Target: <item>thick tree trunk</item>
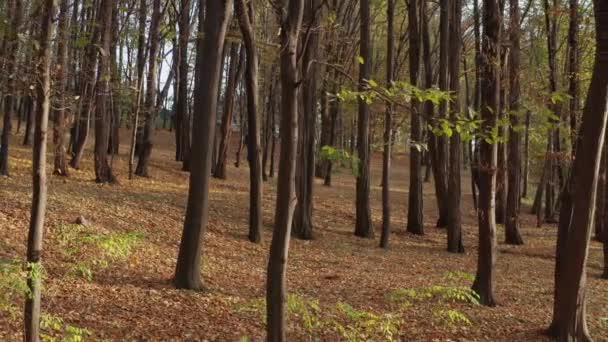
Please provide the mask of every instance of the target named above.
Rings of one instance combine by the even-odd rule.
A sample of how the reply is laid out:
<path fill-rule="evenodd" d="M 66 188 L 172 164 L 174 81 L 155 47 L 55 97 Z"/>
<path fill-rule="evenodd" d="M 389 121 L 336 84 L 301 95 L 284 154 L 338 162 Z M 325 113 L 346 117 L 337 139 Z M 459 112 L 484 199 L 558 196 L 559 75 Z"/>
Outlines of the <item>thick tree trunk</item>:
<path fill-rule="evenodd" d="M 575 158 L 567 184 L 562 196 L 556 253 L 554 307 L 553 320 L 548 331 L 560 341 L 591 341 L 586 324 L 586 267 L 593 221 L 598 174 L 608 115 L 608 61 L 605 57 L 608 52 L 608 2 L 596 0 L 594 4 L 596 35 L 596 53 L 592 77 L 580 127 L 578 131 Z"/>
<path fill-rule="evenodd" d="M 287 7 L 277 12 L 282 14 L 280 19 L 281 29 L 280 67 L 281 77 L 281 148 L 277 189 L 275 220 L 268 264 L 266 301 L 267 341 L 272 342 L 286 342 L 286 315 L 284 302 L 286 298 L 286 268 L 293 216 L 297 199 L 295 193 L 295 181 L 296 157 L 298 140 L 297 131 L 297 55 L 298 39 L 303 17 L 304 0 L 290 0 L 286 3 Z"/>
<path fill-rule="evenodd" d="M 450 155 L 448 185 L 448 214 L 447 247 L 448 251 L 454 253 L 464 253 L 464 247 L 462 239 L 461 214 L 460 202 L 461 198 L 461 141 L 459 132 L 455 131 L 450 138 Z M 451 105 L 450 116 L 451 122 L 456 122 L 460 113 L 461 108 L 460 103 L 460 80 L 461 40 L 461 27 L 462 5 L 461 0 L 453 0 L 451 2 L 450 35 L 450 61 L 449 65 L 450 79 L 450 91 L 453 95 Z"/>
<path fill-rule="evenodd" d="M 313 192 L 315 172 L 315 154 L 316 150 L 315 143 L 317 112 L 317 66 L 315 62 L 319 45 L 318 31 L 313 29 L 319 25 L 320 19 L 317 9 L 319 5 L 319 0 L 305 0 L 304 20 L 306 27 L 311 29 L 302 58 L 302 75 L 303 79 L 301 96 L 302 94 L 301 114 L 299 118 L 299 135 L 298 154 L 296 170 L 296 193 L 298 200 L 294 214 L 293 233 L 297 239 L 309 240 L 313 238 L 313 224 L 312 220 L 313 204 Z"/>
<path fill-rule="evenodd" d="M 10 26 L 5 34 L 7 35 L 5 47 L 7 60 L 6 63 L 6 74 L 10 75 L 7 79 L 7 92 L 4 103 L 3 129 L 0 138 L 0 175 L 5 176 L 9 176 L 9 147 L 12 128 L 12 120 L 14 115 L 17 87 L 16 83 L 17 59 L 17 53 L 19 45 L 19 39 L 18 35 L 21 22 L 22 12 L 22 0 L 12 0 L 7 3 L 8 14 L 8 19 L 10 19 Z M 33 120 L 30 115 L 28 118 L 28 126 L 33 128 Z M 26 128 L 26 138 L 29 137 L 30 130 Z"/>
<path fill-rule="evenodd" d="M 520 110 L 520 20 L 519 0 L 510 0 L 510 45 L 509 64 L 510 68 L 509 79 L 509 118 L 510 120 L 508 146 L 508 188 L 506 208 L 505 233 L 505 242 L 508 244 L 519 245 L 523 244 L 523 240 L 519 231 L 519 206 L 521 191 L 521 151 L 520 144 L 521 138 L 518 130 Z"/>
<path fill-rule="evenodd" d="M 359 237 L 370 238 L 374 237 L 374 232 L 371 215 L 370 194 L 370 170 L 369 131 L 370 122 L 369 115 L 369 106 L 364 99 L 359 98 L 358 105 L 357 150 L 360 163 L 356 183 L 356 216 L 355 235 Z M 372 53 L 371 52 L 370 29 L 370 7 L 369 0 L 360 0 L 360 55 L 363 59 L 363 63 L 359 64 L 359 91 L 363 91 L 367 89 L 367 82 L 370 78 Z"/>
<path fill-rule="evenodd" d="M 95 102 L 95 135 L 94 158 L 96 182 L 101 183 L 112 183 L 116 181 L 108 161 L 108 156 L 107 152 L 110 132 L 111 114 L 108 107 L 109 101 L 111 71 L 109 50 L 110 52 L 112 33 L 112 11 L 113 1 L 109 0 L 101 0 L 100 7 L 100 18 L 102 19 L 101 34 L 101 46 L 104 52 L 100 52 L 98 78 L 96 89 Z"/>
<path fill-rule="evenodd" d="M 247 101 L 249 146 L 248 147 L 248 158 L 250 169 L 250 198 L 249 233 L 248 237 L 251 242 L 259 243 L 261 240 L 262 216 L 262 172 L 260 126 L 260 119 L 257 111 L 259 99 L 258 96 L 258 56 L 254 31 L 252 24 L 252 18 L 254 18 L 253 6 L 250 1 L 246 7 L 244 0 L 236 0 L 235 9 L 238 17 L 247 56 L 247 60 L 245 68 L 245 82 Z M 245 110 L 241 107 L 241 111 Z"/>
<path fill-rule="evenodd" d="M 496 185 L 497 147 L 495 142 L 489 142 L 484 139 L 480 139 L 479 144 L 480 153 L 479 170 L 479 203 L 478 210 L 479 232 L 479 246 L 477 272 L 472 289 L 479 294 L 481 303 L 488 306 L 495 306 L 494 289 L 496 250 L 495 191 Z M 483 0 L 483 24 L 481 74 L 481 107 L 482 131 L 487 132 L 497 128 L 497 115 L 499 108 L 499 85 L 500 75 L 499 66 L 502 18 L 498 0 Z"/>
<path fill-rule="evenodd" d="M 408 203 L 407 232 L 420 235 L 424 235 L 423 206 L 423 193 L 422 154 L 420 148 L 415 145 L 423 143 L 422 128 L 422 116 L 420 112 L 420 103 L 414 98 L 412 98 L 411 105 L 411 129 L 409 146 L 410 156 L 410 175 Z M 418 15 L 419 13 L 418 4 L 419 0 L 411 0 L 408 4 L 408 29 L 410 42 L 409 53 L 409 60 L 410 82 L 414 86 L 418 86 L 420 59 L 420 35 Z"/>
<path fill-rule="evenodd" d="M 380 242 L 380 248 L 388 248 L 389 237 L 391 226 L 390 180 L 391 165 L 392 129 L 393 104 L 390 101 L 386 103 L 383 142 L 384 146 L 383 151 L 382 178 L 382 232 Z M 394 74 L 394 24 L 395 0 L 387 0 L 387 48 L 386 79 L 387 87 L 389 90 L 392 86 Z"/>
<path fill-rule="evenodd" d="M 202 238 L 208 222 L 209 206 L 209 179 L 211 171 L 211 149 L 215 135 L 215 128 L 217 104 L 222 54 L 228 24 L 231 18 L 233 4 L 231 0 L 206 0 L 205 7 L 207 13 L 215 13 L 204 21 L 204 37 L 201 50 L 196 52 L 202 54 L 201 59 L 206 63 L 201 63 L 199 71 L 199 80 L 195 86 L 195 106 L 193 128 L 195 133 L 193 137 L 191 161 L 191 168 L 187 206 L 184 225 L 174 279 L 174 283 L 177 288 L 200 290 L 202 286 L 201 275 L 201 260 Z"/>
<path fill-rule="evenodd" d="M 66 177 L 69 176 L 67 161 L 67 150 L 68 136 L 66 110 L 67 103 L 66 103 L 68 60 L 69 19 L 69 0 L 61 0 L 60 7 L 60 14 L 58 30 L 58 44 L 56 72 L 57 91 L 56 106 L 54 113 L 54 121 L 53 140 L 55 146 L 53 174 Z"/>
<path fill-rule="evenodd" d="M 39 82 L 36 83 L 37 97 L 37 102 L 32 171 L 33 189 L 29 228 L 27 244 L 27 270 L 29 275 L 27 282 L 29 293 L 25 300 L 24 319 L 24 342 L 37 342 L 40 338 L 41 292 L 41 277 L 40 273 L 44 224 L 47 199 L 46 157 L 48 121 L 50 109 L 50 87 L 51 83 L 50 68 L 52 57 L 51 41 L 53 33 L 53 14 L 55 9 L 54 0 L 46 0 L 42 3 L 40 35 L 38 42 L 39 46 L 39 53 L 37 67 L 37 74 Z"/>
<path fill-rule="evenodd" d="M 148 70 L 145 103 L 145 116 L 142 140 L 142 146 L 138 155 L 138 163 L 135 172 L 136 176 L 149 177 L 149 165 L 153 144 L 153 134 L 157 114 L 156 105 L 157 88 L 158 56 L 160 37 L 160 33 L 162 17 L 161 8 L 161 0 L 153 0 L 153 10 L 149 33 L 150 47 L 148 54 Z"/>

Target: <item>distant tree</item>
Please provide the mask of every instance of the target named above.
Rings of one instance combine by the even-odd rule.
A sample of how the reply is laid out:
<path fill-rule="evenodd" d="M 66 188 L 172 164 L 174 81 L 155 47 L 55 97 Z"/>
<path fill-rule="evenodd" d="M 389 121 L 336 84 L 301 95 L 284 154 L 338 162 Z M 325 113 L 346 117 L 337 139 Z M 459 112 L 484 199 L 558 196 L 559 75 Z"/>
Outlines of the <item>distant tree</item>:
<path fill-rule="evenodd" d="M 189 137 L 190 139 L 190 118 L 188 112 L 188 107 L 189 103 L 188 92 L 189 78 L 188 47 L 190 36 L 190 20 L 191 0 L 181 0 L 180 5 L 178 21 L 178 27 L 179 31 L 178 40 L 178 68 L 176 103 L 175 124 L 176 148 L 176 161 L 184 161 L 183 166 L 184 171 L 189 171 L 188 158 L 188 150 L 190 146 Z"/>
<path fill-rule="evenodd" d="M 32 171 L 33 191 L 27 245 L 27 267 L 28 275 L 27 284 L 30 292 L 25 301 L 24 318 L 24 342 L 37 342 L 40 338 L 41 292 L 41 264 L 44 224 L 47 200 L 47 185 L 46 164 L 47 134 L 49 114 L 51 105 L 51 83 L 50 66 L 52 58 L 52 52 L 51 41 L 54 29 L 53 18 L 55 10 L 55 0 L 45 0 L 41 2 L 40 21 L 40 35 L 37 41 L 39 47 L 37 60 L 37 75 L 39 82 L 36 83 L 36 91 L 37 101 Z M 110 4 L 110 0 L 103 0 Z"/>
<path fill-rule="evenodd" d="M 204 37 L 201 50 L 197 52 L 202 54 L 201 59 L 206 62 L 200 64 L 200 77 L 195 87 L 193 122 L 193 135 L 191 161 L 191 168 L 187 206 L 184 225 L 175 272 L 174 283 L 177 288 L 199 290 L 203 287 L 200 274 L 201 264 L 202 237 L 208 223 L 209 207 L 209 179 L 211 172 L 211 156 L 215 130 L 217 104 L 222 54 L 228 24 L 231 20 L 233 3 L 231 0 L 201 0 L 198 6 L 204 6 L 208 15 L 204 23 Z"/>
<path fill-rule="evenodd" d="M 480 158 L 478 167 L 479 177 L 479 202 L 478 206 L 479 244 L 477 271 L 472 289 L 480 296 L 480 302 L 485 305 L 495 306 L 494 287 L 496 252 L 496 226 L 494 210 L 496 182 L 497 147 L 494 141 L 479 140 Z M 482 20 L 483 24 L 481 72 L 481 119 L 484 120 L 481 128 L 484 133 L 494 130 L 497 126 L 496 122 L 499 104 L 499 81 L 500 77 L 499 64 L 501 33 L 501 25 L 502 19 L 498 0 L 484 0 Z"/>
<path fill-rule="evenodd" d="M 286 269 L 293 216 L 297 199 L 295 193 L 295 178 L 296 158 L 298 139 L 297 135 L 298 87 L 297 77 L 298 73 L 297 64 L 298 39 L 302 25 L 304 6 L 304 0 L 290 0 L 280 3 L 276 3 L 280 26 L 280 42 L 281 114 L 280 127 L 281 141 L 275 215 L 275 220 L 268 262 L 266 290 L 266 321 L 267 341 L 280 342 L 286 341 L 285 306 L 286 292 Z"/>
<path fill-rule="evenodd" d="M 67 126 L 67 106 L 66 97 L 69 65 L 68 64 L 68 42 L 70 30 L 69 13 L 70 5 L 69 0 L 61 0 L 60 7 L 57 47 L 56 81 L 57 83 L 56 100 L 56 104 L 54 112 L 54 120 L 53 141 L 55 145 L 53 174 L 69 177 L 68 167 L 66 158 L 67 154 L 68 133 Z"/>

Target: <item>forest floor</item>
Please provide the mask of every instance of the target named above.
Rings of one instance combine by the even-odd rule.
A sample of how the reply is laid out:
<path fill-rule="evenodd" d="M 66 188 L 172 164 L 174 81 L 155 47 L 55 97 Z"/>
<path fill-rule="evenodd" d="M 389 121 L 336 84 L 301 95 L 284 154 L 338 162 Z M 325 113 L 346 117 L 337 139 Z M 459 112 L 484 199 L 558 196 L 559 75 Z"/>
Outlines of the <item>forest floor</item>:
<path fill-rule="evenodd" d="M 85 155 L 81 171 L 71 170 L 71 178 L 49 177 L 49 194 L 43 258 L 44 270 L 43 310 L 46 334 L 53 336 L 87 336 L 84 340 L 157 340 L 262 341 L 264 336 L 265 273 L 273 220 L 276 178 L 265 184 L 263 241 L 260 245 L 247 242 L 248 202 L 248 165 L 233 167 L 234 156 L 231 152 L 227 181 L 212 179 L 210 221 L 205 237 L 202 270 L 206 289 L 200 293 L 173 289 L 171 283 L 182 229 L 189 177 L 175 160 L 171 133 L 157 130 L 150 178 L 127 179 L 127 132 L 119 155 L 112 162 L 120 183 L 116 185 L 95 184 L 90 151 Z M 542 330 L 549 324 L 552 310 L 555 226 L 535 227 L 535 220 L 522 207 L 524 247 L 503 245 L 504 229 L 499 227 L 496 284 L 497 308 L 477 306 L 467 290 L 476 269 L 477 226 L 471 198 L 468 173 L 463 180 L 464 255 L 446 253 L 445 231 L 435 228 L 436 208 L 432 183 L 425 184 L 424 213 L 426 236 L 405 234 L 408 174 L 406 155 L 397 155 L 394 160 L 392 197 L 393 227 L 389 250 L 378 249 L 381 221 L 380 156 L 376 156 L 372 169 L 372 206 L 376 237 L 373 241 L 354 237 L 354 177 L 344 170 L 335 174 L 332 188 L 315 182 L 314 241 L 291 240 L 288 268 L 289 341 L 321 340 L 486 341 L 543 341 Z M 31 197 L 31 150 L 18 144 L 23 137 L 16 136 L 10 152 L 11 177 L 0 180 L 0 341 L 21 341 L 20 260 L 24 259 Z M 599 341 L 608 341 L 608 282 L 599 278 L 602 268 L 601 244 L 592 242 L 588 270 L 588 314 L 591 333 Z M 91 222 L 88 226 L 72 224 L 81 215 Z M 49 149 L 49 172 L 53 153 Z"/>

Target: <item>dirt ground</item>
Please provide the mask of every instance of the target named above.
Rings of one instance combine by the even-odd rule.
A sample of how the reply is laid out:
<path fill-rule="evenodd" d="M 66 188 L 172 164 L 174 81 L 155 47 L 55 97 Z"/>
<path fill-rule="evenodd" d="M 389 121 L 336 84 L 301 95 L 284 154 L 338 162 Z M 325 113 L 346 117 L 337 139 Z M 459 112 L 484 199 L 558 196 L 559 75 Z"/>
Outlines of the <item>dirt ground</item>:
<path fill-rule="evenodd" d="M 263 303 L 259 300 L 265 296 L 265 270 L 273 220 L 275 179 L 264 184 L 264 241 L 258 245 L 247 242 L 248 200 L 248 172 L 246 162 L 237 170 L 233 165 L 234 153 L 229 154 L 228 181 L 212 180 L 210 219 L 203 250 L 203 276 L 206 289 L 202 292 L 178 291 L 171 284 L 181 233 L 188 187 L 188 176 L 175 160 L 171 133 L 157 130 L 150 178 L 127 179 L 127 131 L 124 136 L 120 155 L 114 158 L 113 165 L 120 183 L 116 185 L 99 185 L 94 182 L 91 151 L 86 154 L 80 171 L 73 170 L 70 179 L 49 176 L 49 192 L 43 261 L 45 269 L 43 311 L 63 319 L 64 323 L 87 329 L 90 334 L 85 340 L 132 340 L 261 341 L 264 337 Z M 381 222 L 380 155 L 373 162 L 372 207 L 376 238 L 369 240 L 354 237 L 354 177 L 346 170 L 337 171 L 332 187 L 324 187 L 318 180 L 315 188 L 314 241 L 292 240 L 288 266 L 288 290 L 295 295 L 290 302 L 289 341 L 381 340 L 424 341 L 543 341 L 542 330 L 551 322 L 554 257 L 556 227 L 547 225 L 537 229 L 532 218 L 523 207 L 523 235 L 526 245 L 517 247 L 503 245 L 504 232 L 501 226 L 496 234 L 499 242 L 496 276 L 497 308 L 488 308 L 452 299 L 442 299 L 442 292 L 470 286 L 476 267 L 477 228 L 467 173 L 463 179 L 463 209 L 465 255 L 456 255 L 445 252 L 445 231 L 434 228 L 436 209 L 432 183 L 425 183 L 424 214 L 426 236 L 413 236 L 405 233 L 408 178 L 407 155 L 397 155 L 394 161 L 392 180 L 393 231 L 389 250 L 378 249 Z M 11 178 L 0 178 L 0 258 L 20 259 L 24 257 L 31 196 L 31 150 L 18 144 L 19 135 L 11 147 Z M 588 269 L 588 318 L 591 334 L 597 341 L 608 341 L 608 281 L 599 279 L 602 269 L 602 251 L 600 243 L 592 242 Z M 21 300 L 12 298 L 19 313 L 15 318 L 0 310 L 0 341 L 21 341 Z M 121 249 L 124 243 L 94 243 L 104 239 L 98 237 L 123 237 L 123 241 L 135 241 L 125 250 Z M 86 227 L 70 225 L 81 214 L 92 223 Z M 121 257 L 107 259 L 108 250 Z"/>

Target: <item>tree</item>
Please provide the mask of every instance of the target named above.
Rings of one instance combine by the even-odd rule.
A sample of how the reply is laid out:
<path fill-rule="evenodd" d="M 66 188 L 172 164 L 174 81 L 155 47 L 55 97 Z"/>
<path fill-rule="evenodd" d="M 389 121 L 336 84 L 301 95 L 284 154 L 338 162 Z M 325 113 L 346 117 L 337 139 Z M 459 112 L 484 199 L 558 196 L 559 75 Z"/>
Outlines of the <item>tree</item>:
<path fill-rule="evenodd" d="M 464 253 L 464 248 L 462 240 L 461 215 L 460 203 L 461 199 L 461 179 L 460 175 L 461 163 L 461 141 L 459 132 L 456 130 L 450 138 L 450 154 L 448 185 L 448 220 L 447 239 L 448 251 L 454 253 Z M 454 0 L 451 2 L 450 31 L 450 56 L 449 60 L 450 86 L 450 90 L 453 95 L 450 113 L 450 118 L 453 123 L 457 122 L 460 112 L 460 69 L 459 69 L 461 57 L 461 24 L 462 4 L 460 0 Z"/>
<path fill-rule="evenodd" d="M 304 16 L 303 20 L 306 26 L 306 31 L 310 32 L 306 40 L 302 58 L 302 93 L 301 114 L 299 118 L 299 135 L 298 154 L 296 172 L 296 192 L 298 199 L 294 214 L 293 232 L 295 237 L 305 240 L 313 239 L 313 224 L 312 220 L 313 204 L 313 194 L 315 171 L 315 144 L 317 113 L 317 65 L 316 61 L 319 45 L 319 34 L 316 28 L 320 21 L 318 0 L 307 0 L 305 3 Z"/>
<path fill-rule="evenodd" d="M 391 226 L 390 182 L 391 161 L 392 133 L 393 123 L 392 125 L 393 106 L 391 102 L 387 100 L 386 107 L 384 124 L 383 149 L 382 186 L 382 233 L 380 243 L 380 248 L 388 248 L 389 237 Z M 387 0 L 387 44 L 386 79 L 387 87 L 389 90 L 392 86 L 394 74 L 394 18 L 395 4 L 394 0 Z"/>
<path fill-rule="evenodd" d="M 241 77 L 245 55 L 244 49 L 239 44 L 231 43 L 229 56 L 230 60 L 228 71 L 228 79 L 225 90 L 223 114 L 220 130 L 220 141 L 216 165 L 213 174 L 214 178 L 227 179 L 227 155 L 232 128 L 234 105 L 234 101 L 238 82 Z"/>
<path fill-rule="evenodd" d="M 519 0 L 510 0 L 510 46 L 509 63 L 510 68 L 509 77 L 509 116 L 510 124 L 509 129 L 508 152 L 508 184 L 506 209 L 505 232 L 505 242 L 508 244 L 519 245 L 523 244 L 523 240 L 519 231 L 519 206 L 521 191 L 521 138 L 518 128 L 519 125 L 520 105 L 520 19 Z"/>
<path fill-rule="evenodd" d="M 245 83 L 247 99 L 248 125 L 248 158 L 250 169 L 250 203 L 249 226 L 249 241 L 259 243 L 261 240 L 262 212 L 262 166 L 261 153 L 260 120 L 257 110 L 259 101 L 258 94 L 258 55 L 252 23 L 252 18 L 254 18 L 254 10 L 251 1 L 245 6 L 244 0 L 236 0 L 235 7 L 241 30 L 247 56 L 247 60 L 245 68 Z"/>
<path fill-rule="evenodd" d="M 112 11 L 113 1 L 104 0 L 100 4 L 100 17 L 102 21 L 100 29 L 101 41 L 101 48 L 99 54 L 99 64 L 98 79 L 96 87 L 95 104 L 95 138 L 94 155 L 96 182 L 101 183 L 112 183 L 116 181 L 109 164 L 107 156 L 109 137 L 110 132 L 109 128 L 111 116 L 108 107 L 109 102 L 111 71 L 110 64 L 110 57 L 109 53 L 111 44 L 112 32 Z"/>
<path fill-rule="evenodd" d="M 410 143 L 410 175 L 408 209 L 407 231 L 411 233 L 420 235 L 424 234 L 423 209 L 423 199 L 422 188 L 423 184 L 422 163 L 422 153 L 419 145 L 423 142 L 422 131 L 422 121 L 420 113 L 420 104 L 418 100 L 413 97 L 411 102 L 411 124 Z M 418 0 L 410 0 L 408 4 L 408 29 L 410 42 L 409 53 L 409 60 L 410 82 L 412 86 L 418 86 L 420 59 L 420 35 L 418 15 Z"/>
<path fill-rule="evenodd" d="M 485 305 L 495 306 L 494 291 L 494 278 L 496 254 L 496 224 L 494 207 L 495 201 L 497 154 L 497 147 L 494 141 L 488 141 L 484 139 L 479 140 L 480 158 L 478 167 L 479 177 L 479 196 L 478 213 L 479 235 L 479 247 L 476 277 L 472 288 L 480 297 L 480 302 Z M 482 132 L 490 132 L 496 128 L 496 117 L 499 107 L 499 81 L 500 77 L 499 66 L 501 26 L 502 19 L 498 0 L 483 0 L 482 20 L 483 24 L 482 45 L 481 76 L 481 106 Z"/>
<path fill-rule="evenodd" d="M 357 152 L 360 163 L 356 181 L 356 216 L 355 235 L 359 237 L 372 238 L 374 233 L 371 216 L 370 197 L 370 161 L 369 138 L 369 106 L 364 98 L 359 98 L 358 113 L 358 117 Z M 367 87 L 367 82 L 370 78 L 371 64 L 370 19 L 369 0 L 360 0 L 360 56 L 362 59 L 359 64 L 359 91 L 364 91 Z"/>
<path fill-rule="evenodd" d="M 15 76 L 17 68 L 17 55 L 19 44 L 19 40 L 18 36 L 22 13 L 22 0 L 11 0 L 7 2 L 8 16 L 11 20 L 11 24 L 6 34 L 6 47 L 7 67 L 6 71 L 9 76 L 7 80 L 7 92 L 5 101 L 2 133 L 0 139 L 0 175 L 9 176 L 9 168 L 8 159 L 10 138 L 12 127 L 12 119 L 14 112 L 16 100 L 16 95 L 17 89 Z"/>
<path fill-rule="evenodd" d="M 206 0 L 204 4 L 207 13 L 215 13 L 206 18 L 203 29 L 202 49 L 198 52 L 206 63 L 201 63 L 199 73 L 200 78 L 195 86 L 195 101 L 193 117 L 193 131 L 197 133 L 193 136 L 188 199 L 183 231 L 179 251 L 174 279 L 174 283 L 177 288 L 199 290 L 203 287 L 200 275 L 200 265 L 203 233 L 208 223 L 209 205 L 209 179 L 211 172 L 211 155 L 215 131 L 216 114 L 222 54 L 228 24 L 231 18 L 233 4 L 231 0 Z"/>
<path fill-rule="evenodd" d="M 69 0 L 61 0 L 58 31 L 56 76 L 57 80 L 56 108 L 54 112 L 54 125 L 53 138 L 55 146 L 53 174 L 64 176 L 69 176 L 67 161 L 66 161 L 68 137 L 66 111 L 67 102 L 66 101 L 68 67 L 68 43 L 70 26 L 69 19 Z"/>
<path fill-rule="evenodd" d="M 304 4 L 304 0 L 290 0 L 276 4 L 281 28 L 280 39 L 281 112 L 282 116 L 280 121 L 281 147 L 277 188 L 275 219 L 269 256 L 266 289 L 266 321 L 267 341 L 280 342 L 286 341 L 285 323 L 286 273 L 286 268 L 293 216 L 297 199 L 295 193 L 295 175 L 297 146 L 298 142 L 297 129 L 297 112 L 298 108 L 297 97 L 298 87 L 297 72 L 297 57 L 298 39 L 302 25 Z"/>
<path fill-rule="evenodd" d="M 190 119 L 188 113 L 188 77 L 189 73 L 188 52 L 188 47 L 190 35 L 190 18 L 191 0 L 181 0 L 180 11 L 178 21 L 179 32 L 178 41 L 179 50 L 178 69 L 176 103 L 175 124 L 176 146 L 176 161 L 183 161 L 183 170 L 188 172 L 189 166 L 187 162 L 188 158 L 188 150 L 190 146 L 189 138 L 190 124 Z"/>
<path fill-rule="evenodd" d="M 152 16 L 149 35 L 150 45 L 148 56 L 148 70 L 145 101 L 145 119 L 142 138 L 142 146 L 139 152 L 139 156 L 137 167 L 135 171 L 136 175 L 145 177 L 149 177 L 148 167 L 153 145 L 152 138 L 154 125 L 156 118 L 156 102 L 157 90 L 156 86 L 158 69 L 158 55 L 159 49 L 161 24 L 163 13 L 161 10 L 161 0 L 153 0 Z"/>
<path fill-rule="evenodd" d="M 48 119 L 51 105 L 50 100 L 51 81 L 50 68 L 52 57 L 51 41 L 53 33 L 53 16 L 55 8 L 54 0 L 46 0 L 41 3 L 40 20 L 41 26 L 39 31 L 40 35 L 38 40 L 39 50 L 37 69 L 39 80 L 36 86 L 37 106 L 32 169 L 33 191 L 27 245 L 27 265 L 28 277 L 27 282 L 29 293 L 25 300 L 24 323 L 24 342 L 39 342 L 40 329 L 41 289 L 41 261 L 44 225 L 47 199 L 46 156 Z"/>
<path fill-rule="evenodd" d="M 549 330 L 560 341 L 591 341 L 586 324 L 586 267 L 593 224 L 597 183 L 602 150 L 608 118 L 608 61 L 605 57 L 608 52 L 608 2 L 595 0 L 594 5 L 596 36 L 596 49 L 592 77 L 577 137 L 576 150 L 576 158 L 573 163 L 566 187 L 562 194 L 557 246 L 553 321 Z"/>

